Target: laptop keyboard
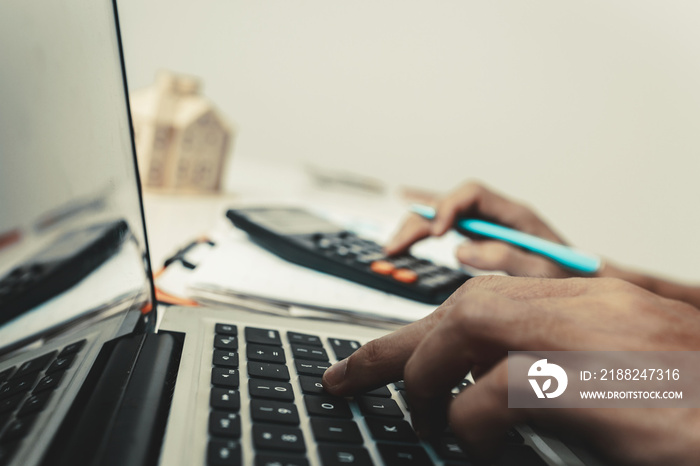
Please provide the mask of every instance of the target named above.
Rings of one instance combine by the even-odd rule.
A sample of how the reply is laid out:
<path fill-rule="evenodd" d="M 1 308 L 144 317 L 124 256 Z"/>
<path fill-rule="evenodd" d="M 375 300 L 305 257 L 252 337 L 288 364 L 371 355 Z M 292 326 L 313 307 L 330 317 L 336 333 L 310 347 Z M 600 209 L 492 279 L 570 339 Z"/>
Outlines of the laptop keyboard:
<path fill-rule="evenodd" d="M 47 406 L 53 394 L 63 381 L 66 370 L 71 367 L 77 355 L 86 342 L 82 340 L 64 347 L 61 351 L 53 351 L 28 361 L 17 367 L 11 367 L 0 372 L 0 465 L 7 464 L 23 439 L 29 432 L 38 416 Z"/>
<path fill-rule="evenodd" d="M 281 335 L 278 330 L 247 327 L 240 334 L 236 325 L 216 324 L 215 329 L 208 434 L 207 463 L 211 466 L 242 465 L 241 436 L 251 436 L 256 466 L 309 466 L 312 457 L 320 464 L 333 466 L 374 465 L 370 449 L 376 452 L 384 464 L 395 465 L 465 464 L 468 459 L 454 436 L 448 432 L 430 445 L 419 441 L 409 422 L 403 382 L 399 381 L 351 399 L 330 396 L 322 388 L 321 377 L 332 361 L 344 359 L 360 347 L 360 342 L 329 337 L 326 342 L 332 352 L 330 356 L 320 336 L 291 332 Z M 531 456 L 536 462 L 515 464 L 544 464 L 530 447 L 522 446 L 523 438 L 514 430 L 509 432 L 507 443 L 530 450 L 522 458 Z M 241 426 L 241 409 L 249 410 L 252 425 Z M 458 393 L 471 383 L 465 379 L 453 392 Z M 310 438 L 301 430 L 302 425 L 309 425 Z M 241 401 L 242 386 L 246 386 L 246 400 Z"/>

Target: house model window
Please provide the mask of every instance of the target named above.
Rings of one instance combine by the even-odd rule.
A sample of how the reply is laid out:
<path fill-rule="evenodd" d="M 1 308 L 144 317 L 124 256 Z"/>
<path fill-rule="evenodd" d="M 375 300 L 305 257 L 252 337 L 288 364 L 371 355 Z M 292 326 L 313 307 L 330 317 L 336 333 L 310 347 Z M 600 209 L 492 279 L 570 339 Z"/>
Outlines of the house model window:
<path fill-rule="evenodd" d="M 158 74 L 155 84 L 147 88 L 133 92 L 130 97 L 136 149 L 143 185 L 150 189 L 171 192 L 195 192 L 208 193 L 220 191 L 226 162 L 233 145 L 234 132 L 232 127 L 207 99 L 200 94 L 200 81 L 193 77 L 163 71 Z"/>

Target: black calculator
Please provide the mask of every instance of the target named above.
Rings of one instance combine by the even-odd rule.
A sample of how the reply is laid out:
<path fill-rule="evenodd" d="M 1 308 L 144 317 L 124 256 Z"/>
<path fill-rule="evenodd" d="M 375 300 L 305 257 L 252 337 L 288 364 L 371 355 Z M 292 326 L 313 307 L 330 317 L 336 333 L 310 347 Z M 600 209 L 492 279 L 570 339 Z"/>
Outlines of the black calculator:
<path fill-rule="evenodd" d="M 386 256 L 381 246 L 373 241 L 365 239 L 301 208 L 287 207 L 251 207 L 227 210 L 227 216 L 235 226 L 246 232 L 253 241 L 273 253 L 291 262 L 346 279 L 386 292 L 429 304 L 440 304 L 470 277 L 462 271 L 438 265 L 428 260 L 417 258 L 409 254 Z"/>

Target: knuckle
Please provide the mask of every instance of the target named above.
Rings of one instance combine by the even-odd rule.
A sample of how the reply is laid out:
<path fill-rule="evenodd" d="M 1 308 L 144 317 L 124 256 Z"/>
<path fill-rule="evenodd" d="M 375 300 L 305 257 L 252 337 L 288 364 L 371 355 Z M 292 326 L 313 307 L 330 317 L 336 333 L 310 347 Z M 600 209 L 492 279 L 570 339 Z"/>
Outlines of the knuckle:
<path fill-rule="evenodd" d="M 384 355 L 384 345 L 381 339 L 376 339 L 370 341 L 358 349 L 348 360 L 348 367 L 353 361 L 356 366 L 359 361 L 362 366 L 373 365 L 382 360 Z"/>
<path fill-rule="evenodd" d="M 470 278 L 459 288 L 465 290 L 461 293 L 463 294 L 469 291 L 480 290 L 492 290 L 496 288 L 498 284 L 505 278 L 495 275 L 481 275 Z"/>

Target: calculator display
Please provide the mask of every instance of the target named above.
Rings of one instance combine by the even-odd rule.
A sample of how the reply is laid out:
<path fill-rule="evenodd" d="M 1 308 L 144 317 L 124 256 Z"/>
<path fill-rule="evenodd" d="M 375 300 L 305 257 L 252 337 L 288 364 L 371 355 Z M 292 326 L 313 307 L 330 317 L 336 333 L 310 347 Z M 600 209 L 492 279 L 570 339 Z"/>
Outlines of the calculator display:
<path fill-rule="evenodd" d="M 246 216 L 252 221 L 278 234 L 285 235 L 290 235 L 316 233 L 329 233 L 342 231 L 339 227 L 322 218 L 300 209 L 270 209 L 252 210 L 246 211 Z"/>

